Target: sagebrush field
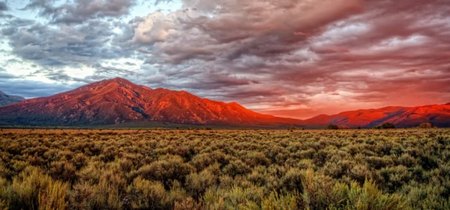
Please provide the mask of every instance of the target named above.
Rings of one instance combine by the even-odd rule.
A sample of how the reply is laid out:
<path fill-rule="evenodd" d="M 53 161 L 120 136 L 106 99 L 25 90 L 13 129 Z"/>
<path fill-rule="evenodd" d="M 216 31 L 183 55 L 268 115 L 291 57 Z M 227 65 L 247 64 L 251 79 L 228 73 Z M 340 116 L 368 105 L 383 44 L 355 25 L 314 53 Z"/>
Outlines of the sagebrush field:
<path fill-rule="evenodd" d="M 144 130 L 74 130 L 2 129 L 0 133 L 0 209 L 368 209 L 450 209 L 450 129 L 343 130 Z"/>

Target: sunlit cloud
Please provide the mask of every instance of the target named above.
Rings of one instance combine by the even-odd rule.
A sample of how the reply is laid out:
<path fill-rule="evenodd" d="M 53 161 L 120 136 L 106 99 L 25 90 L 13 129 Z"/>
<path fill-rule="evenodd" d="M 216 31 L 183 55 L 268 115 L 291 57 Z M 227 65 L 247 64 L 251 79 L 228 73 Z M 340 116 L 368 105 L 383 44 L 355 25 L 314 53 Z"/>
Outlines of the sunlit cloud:
<path fill-rule="evenodd" d="M 224 101 L 236 101 L 257 111 L 283 116 L 303 118 L 322 113 L 333 113 L 351 109 L 367 108 L 394 105 L 408 106 L 450 102 L 450 92 L 450 5 L 444 0 L 393 1 L 387 0 L 289 0 L 249 1 L 189 0 L 148 1 L 138 0 L 88 1 L 84 0 L 66 1 L 19 0 L 15 1 L 0 1 L 0 61 L 1 90 L 8 88 L 9 93 L 29 97 L 44 96 L 94 81 L 119 76 L 143 85 L 187 90 L 201 96 Z M 38 92 L 23 91 L 16 81 L 35 82 L 43 87 Z M 58 88 L 48 88 L 53 84 Z"/>

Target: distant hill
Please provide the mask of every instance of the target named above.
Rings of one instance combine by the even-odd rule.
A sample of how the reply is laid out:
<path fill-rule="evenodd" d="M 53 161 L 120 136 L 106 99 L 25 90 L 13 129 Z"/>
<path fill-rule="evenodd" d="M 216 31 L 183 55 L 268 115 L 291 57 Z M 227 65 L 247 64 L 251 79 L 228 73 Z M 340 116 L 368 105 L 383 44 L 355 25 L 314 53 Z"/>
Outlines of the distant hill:
<path fill-rule="evenodd" d="M 25 98 L 18 96 L 8 95 L 1 91 L 0 92 L 0 106 L 4 106 L 12 104 L 25 100 Z"/>
<path fill-rule="evenodd" d="M 367 128 L 374 127 L 387 123 L 391 123 L 398 127 L 416 127 L 422 123 L 429 122 L 438 127 L 450 127 L 450 102 L 449 104 L 421 106 L 415 107 L 394 107 L 394 106 L 377 109 L 370 109 L 351 111 L 344 112 L 334 115 L 320 115 L 304 121 L 305 124 L 311 127 L 324 127 L 331 124 L 339 126 L 352 128 L 361 127 Z"/>
<path fill-rule="evenodd" d="M 0 124 L 7 125 L 98 125 L 120 124 L 135 122 L 158 122 L 180 124 L 207 125 L 265 126 L 281 126 L 300 125 L 300 120 L 281 118 L 254 112 L 247 109 L 237 103 L 227 103 L 201 98 L 184 91 L 176 91 L 160 88 L 156 89 L 134 84 L 127 80 L 120 78 L 116 78 L 93 83 L 68 92 L 46 97 L 27 100 L 10 106 L 0 108 Z"/>

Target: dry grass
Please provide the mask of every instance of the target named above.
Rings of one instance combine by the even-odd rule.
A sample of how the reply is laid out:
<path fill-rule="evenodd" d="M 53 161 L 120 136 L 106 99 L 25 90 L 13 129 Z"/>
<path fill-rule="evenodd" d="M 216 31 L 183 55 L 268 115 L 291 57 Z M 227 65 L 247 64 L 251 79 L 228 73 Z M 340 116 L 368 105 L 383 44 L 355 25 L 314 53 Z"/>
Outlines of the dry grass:
<path fill-rule="evenodd" d="M 57 129 L 0 129 L 0 209 L 363 209 L 450 209 L 450 129 L 350 130 L 121 130 Z"/>

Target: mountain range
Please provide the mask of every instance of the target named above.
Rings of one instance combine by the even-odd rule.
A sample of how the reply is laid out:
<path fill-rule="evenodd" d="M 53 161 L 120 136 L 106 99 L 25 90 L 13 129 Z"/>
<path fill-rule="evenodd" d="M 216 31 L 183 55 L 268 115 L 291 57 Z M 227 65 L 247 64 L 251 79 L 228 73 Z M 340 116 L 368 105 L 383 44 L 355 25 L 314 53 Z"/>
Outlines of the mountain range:
<path fill-rule="evenodd" d="M 1 91 L 0 92 L 0 106 L 4 106 L 12 104 L 25 100 L 25 98 L 18 96 L 8 95 Z"/>
<path fill-rule="evenodd" d="M 429 122 L 438 127 L 450 127 L 450 104 L 422 106 L 418 107 L 387 107 L 379 109 L 370 109 L 345 112 L 334 115 L 320 115 L 310 119 L 302 120 L 277 117 L 258 113 L 245 108 L 236 102 L 226 103 L 199 97 L 184 91 L 176 91 L 160 88 L 154 89 L 144 86 L 135 84 L 122 78 L 115 78 L 89 84 L 73 90 L 47 97 L 31 99 L 0 107 L 0 125 L 15 126 L 80 126 L 103 125 L 126 125 L 132 123 L 150 124 L 152 123 L 173 124 L 233 126 L 264 127 L 325 127 L 330 124 L 342 127 L 374 127 L 386 123 L 391 123 L 398 127 L 414 127 L 425 122 Z"/>
<path fill-rule="evenodd" d="M 343 112 L 335 115 L 320 115 L 303 121 L 306 126 L 313 127 L 323 127 L 329 125 L 336 125 L 345 128 L 354 128 L 358 127 L 369 128 L 379 126 L 388 123 L 395 125 L 395 127 L 416 127 L 423 123 L 430 123 L 435 126 L 440 127 L 450 127 L 450 102 L 449 104 L 420 106 L 414 107 L 405 107 L 393 106 L 376 109 L 367 109 Z"/>
<path fill-rule="evenodd" d="M 156 89 L 134 84 L 127 80 L 120 78 L 116 78 L 93 83 L 68 92 L 66 92 L 52 96 L 27 100 L 16 104 L 0 108 L 0 124 L 7 125 L 97 125 L 120 124 L 134 122 L 157 122 L 179 124 L 206 125 L 264 126 L 293 125 L 299 124 L 299 120 L 281 118 L 254 112 L 247 109 L 236 103 L 225 103 L 198 97 L 185 91 L 176 91 L 160 88 Z"/>

